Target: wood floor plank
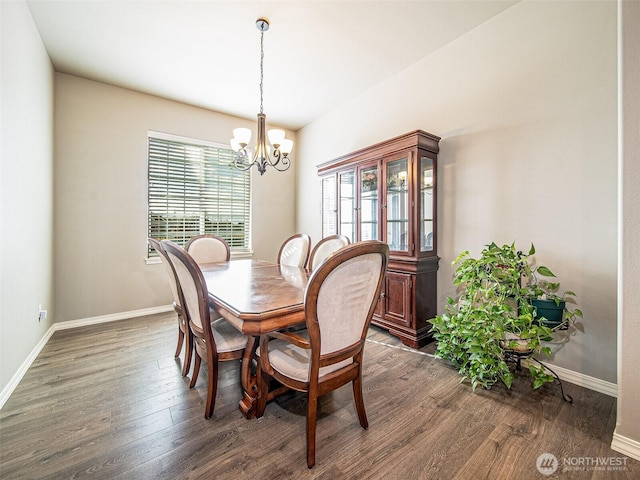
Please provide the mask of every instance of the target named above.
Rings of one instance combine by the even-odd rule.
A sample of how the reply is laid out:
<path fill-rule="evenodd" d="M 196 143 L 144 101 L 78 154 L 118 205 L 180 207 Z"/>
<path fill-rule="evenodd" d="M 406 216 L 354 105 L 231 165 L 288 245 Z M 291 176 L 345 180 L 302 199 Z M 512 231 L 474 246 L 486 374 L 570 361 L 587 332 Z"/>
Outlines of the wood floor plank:
<path fill-rule="evenodd" d="M 181 359 L 173 358 L 177 337 L 176 315 L 169 313 L 55 332 L 0 413 L 0 478 L 185 479 L 189 478 L 242 479 L 460 479 L 542 479 L 535 465 L 538 455 L 549 452 L 562 460 L 580 457 L 612 457 L 626 460 L 624 471 L 568 470 L 554 474 L 562 478 L 622 480 L 640 479 L 640 463 L 610 450 L 609 446 L 615 425 L 615 399 L 566 383 L 564 389 L 574 397 L 573 405 L 562 401 L 557 384 L 533 391 L 526 373 L 518 375 L 511 390 L 500 387 L 472 392 L 468 384 L 460 384 L 457 370 L 432 356 L 433 344 L 418 351 L 405 348 L 396 338 L 373 326 L 365 348 L 364 397 L 370 428 L 363 431 L 357 419 L 350 386 L 343 387 L 320 398 L 318 415 L 316 465 L 311 471 L 306 466 L 305 433 L 306 396 L 290 391 L 267 405 L 264 418 L 248 420 L 240 414 L 239 361 L 220 364 L 220 379 L 214 414 L 210 420 L 203 419 L 206 394 L 206 366 L 201 371 L 195 388 L 189 389 L 189 379 L 181 376 Z"/>

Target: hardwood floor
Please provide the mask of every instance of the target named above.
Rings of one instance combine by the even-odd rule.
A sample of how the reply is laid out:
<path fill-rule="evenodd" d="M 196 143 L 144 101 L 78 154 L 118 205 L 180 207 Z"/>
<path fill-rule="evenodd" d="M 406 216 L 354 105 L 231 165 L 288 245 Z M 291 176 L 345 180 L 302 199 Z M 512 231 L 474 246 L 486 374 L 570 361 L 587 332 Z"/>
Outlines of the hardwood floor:
<path fill-rule="evenodd" d="M 370 427 L 366 432 L 359 426 L 349 385 L 320 399 L 317 435 L 317 465 L 311 470 L 306 468 L 304 395 L 291 392 L 268 404 L 263 418 L 247 420 L 240 414 L 239 362 L 221 363 L 218 394 L 213 417 L 205 421 L 206 368 L 202 369 L 196 388 L 189 390 L 187 379 L 180 376 L 180 361 L 173 358 L 178 326 L 172 314 L 164 314 L 56 332 L 0 412 L 0 478 L 5 479 L 21 478 L 180 479 L 186 478 L 221 479 L 263 478 L 270 479 L 541 479 L 535 460 L 543 453 L 555 454 L 560 464 L 552 478 L 587 479 L 640 479 L 640 463 L 609 449 L 615 422 L 615 399 L 565 382 L 565 391 L 574 397 L 573 405 L 561 400 L 559 388 L 553 384 L 532 392 L 527 376 L 518 376 L 511 391 L 500 388 L 472 393 L 468 384 L 460 384 L 457 371 L 427 354 L 434 349 L 430 345 L 418 352 L 400 348 L 397 339 L 372 326 L 365 352 L 364 396 Z M 596 470 L 583 464 L 612 456 L 622 470 Z M 573 470 L 565 470 L 564 461 L 571 462 Z"/>

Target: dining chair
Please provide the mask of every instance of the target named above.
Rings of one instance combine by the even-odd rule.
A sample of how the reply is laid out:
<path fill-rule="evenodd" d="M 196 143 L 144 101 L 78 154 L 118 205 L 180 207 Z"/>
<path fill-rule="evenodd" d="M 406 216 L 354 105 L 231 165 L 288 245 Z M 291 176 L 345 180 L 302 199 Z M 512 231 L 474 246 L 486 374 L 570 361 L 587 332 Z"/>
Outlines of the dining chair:
<path fill-rule="evenodd" d="M 174 300 L 172 305 L 178 317 L 178 342 L 174 357 L 178 358 L 182 349 L 183 343 L 185 347 L 184 360 L 182 368 L 182 376 L 186 376 L 189 372 L 192 355 L 192 335 L 187 321 L 184 316 L 178 279 L 170 260 L 160 242 L 156 239 L 152 238 L 148 238 L 148 242 L 158 253 L 166 272 L 167 277 Z"/>
<path fill-rule="evenodd" d="M 368 426 L 362 390 L 362 370 L 363 352 L 366 336 L 381 289 L 388 261 L 389 249 L 385 243 L 374 240 L 354 243 L 344 247 L 325 260 L 312 274 L 306 289 L 304 301 L 306 332 L 275 332 L 264 335 L 260 338 L 258 372 L 258 402 L 255 415 L 262 416 L 265 411 L 270 379 L 274 378 L 284 386 L 297 391 L 306 392 L 307 402 L 306 427 L 307 464 L 310 469 L 315 465 L 316 424 L 318 397 L 351 382 L 356 409 L 360 424 L 366 430 Z"/>
<path fill-rule="evenodd" d="M 202 234 L 191 238 L 186 244 L 185 248 L 198 265 L 227 261 L 230 259 L 230 248 L 226 240 L 218 236 L 210 234 Z"/>
<path fill-rule="evenodd" d="M 350 244 L 349 238 L 343 235 L 332 235 L 324 238 L 316 244 L 311 252 L 308 263 L 308 267 L 310 271 L 314 270 L 321 264 L 324 259 L 337 250 L 346 245 Z"/>
<path fill-rule="evenodd" d="M 281 265 L 285 265 L 294 266 L 302 268 L 306 266 L 309 255 L 311 239 L 308 234 L 296 234 L 290 237 L 281 245 L 276 262 Z"/>
<path fill-rule="evenodd" d="M 207 399 L 205 409 L 205 418 L 210 418 L 214 410 L 218 378 L 218 362 L 241 359 L 247 343 L 248 337 L 241 333 L 224 319 L 211 314 L 216 311 L 209 308 L 208 289 L 200 267 L 187 251 L 175 243 L 168 240 L 162 240 L 162 245 L 171 260 L 177 275 L 181 289 L 185 314 L 193 334 L 195 353 L 194 368 L 189 388 L 195 387 L 202 359 L 206 361 L 208 369 L 208 378 Z"/>

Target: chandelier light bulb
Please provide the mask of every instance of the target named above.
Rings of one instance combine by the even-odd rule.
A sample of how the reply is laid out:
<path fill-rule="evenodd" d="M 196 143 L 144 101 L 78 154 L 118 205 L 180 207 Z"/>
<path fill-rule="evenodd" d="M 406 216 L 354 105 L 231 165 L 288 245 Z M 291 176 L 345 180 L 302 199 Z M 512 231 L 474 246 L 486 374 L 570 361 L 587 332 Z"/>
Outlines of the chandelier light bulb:
<path fill-rule="evenodd" d="M 285 138 L 285 133 L 283 130 L 277 129 L 272 129 L 268 131 L 268 137 L 271 144 L 275 147 L 280 146 Z"/>
<path fill-rule="evenodd" d="M 291 151 L 293 147 L 293 141 L 289 139 L 283 139 L 279 149 L 280 151 L 285 157 L 288 156 Z"/>
<path fill-rule="evenodd" d="M 252 133 L 250 129 L 246 128 L 237 128 L 233 130 L 234 138 L 241 146 L 245 146 L 249 144 L 251 137 Z"/>

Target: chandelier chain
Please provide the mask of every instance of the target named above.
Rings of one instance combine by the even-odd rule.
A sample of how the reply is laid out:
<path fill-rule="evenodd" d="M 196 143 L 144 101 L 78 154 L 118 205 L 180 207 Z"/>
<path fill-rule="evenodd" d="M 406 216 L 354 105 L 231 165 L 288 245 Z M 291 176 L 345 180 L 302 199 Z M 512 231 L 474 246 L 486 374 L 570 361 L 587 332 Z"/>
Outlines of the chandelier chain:
<path fill-rule="evenodd" d="M 264 35 L 264 31 L 262 31 L 261 34 L 261 46 L 260 69 L 260 113 L 263 113 L 263 68 L 264 54 L 263 41 Z"/>

